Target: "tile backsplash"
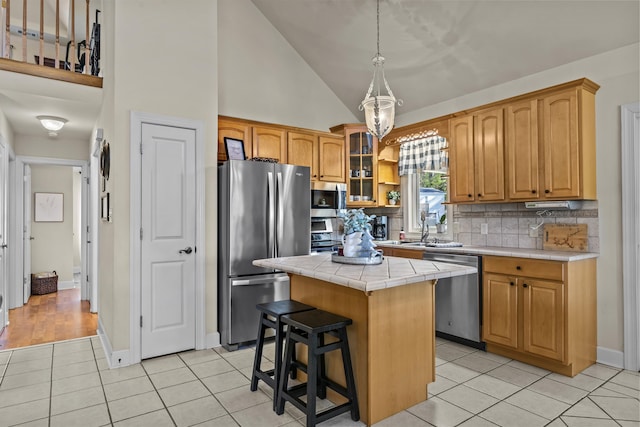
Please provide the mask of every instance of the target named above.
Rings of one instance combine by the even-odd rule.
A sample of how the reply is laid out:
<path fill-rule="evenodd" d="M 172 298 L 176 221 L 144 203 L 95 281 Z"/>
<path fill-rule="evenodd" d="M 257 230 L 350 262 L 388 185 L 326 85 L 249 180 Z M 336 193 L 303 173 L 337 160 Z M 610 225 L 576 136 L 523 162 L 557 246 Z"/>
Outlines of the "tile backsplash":
<path fill-rule="evenodd" d="M 524 208 L 524 203 L 455 205 L 453 209 L 453 220 L 448 221 L 449 227 L 453 227 L 453 239 L 467 245 L 504 247 L 534 249 L 543 249 L 542 225 L 535 231 L 536 237 L 530 237 L 530 225 L 547 224 L 587 224 L 588 230 L 588 252 L 599 252 L 599 229 L 598 206 L 597 201 L 584 201 L 580 209 L 572 210 L 550 210 L 544 211 Z M 487 234 L 482 234 L 483 224 L 486 224 Z"/>

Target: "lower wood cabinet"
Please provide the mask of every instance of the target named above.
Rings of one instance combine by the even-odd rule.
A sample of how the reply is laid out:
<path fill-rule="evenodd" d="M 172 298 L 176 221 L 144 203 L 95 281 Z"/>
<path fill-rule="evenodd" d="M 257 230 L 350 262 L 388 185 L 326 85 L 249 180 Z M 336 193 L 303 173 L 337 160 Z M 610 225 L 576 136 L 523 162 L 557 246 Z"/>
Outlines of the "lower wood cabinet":
<path fill-rule="evenodd" d="M 384 247 L 379 249 L 383 250 L 383 254 L 387 256 L 391 256 L 408 258 L 415 259 L 423 259 L 423 251 L 419 250 L 410 249 L 404 248 L 392 248 Z"/>
<path fill-rule="evenodd" d="M 567 262 L 488 256 L 483 256 L 483 339 L 487 344 L 487 351 L 499 354 L 572 377 L 596 361 L 596 259 L 589 259 Z"/>

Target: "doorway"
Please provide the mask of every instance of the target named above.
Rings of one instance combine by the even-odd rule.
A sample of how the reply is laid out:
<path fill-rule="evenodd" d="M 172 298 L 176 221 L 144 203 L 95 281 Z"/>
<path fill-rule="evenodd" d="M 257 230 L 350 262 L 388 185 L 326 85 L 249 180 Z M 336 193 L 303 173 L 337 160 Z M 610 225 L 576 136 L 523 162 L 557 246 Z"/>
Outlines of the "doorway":
<path fill-rule="evenodd" d="M 87 161 L 16 156 L 14 174 L 15 207 L 12 217 L 11 229 L 15 230 L 12 269 L 13 280 L 8 289 L 11 309 L 16 309 L 15 314 L 37 309 L 35 298 L 33 307 L 25 306 L 31 295 L 31 272 L 56 271 L 58 277 L 57 288 L 58 304 L 48 297 L 49 310 L 55 310 L 57 306 L 62 310 L 73 305 L 87 307 L 90 294 L 91 283 L 87 259 L 89 240 L 88 216 L 89 182 L 87 178 L 89 171 Z M 42 201 L 54 202 L 57 210 L 49 211 Z M 17 330 L 16 321 L 20 316 L 12 318 Z"/>

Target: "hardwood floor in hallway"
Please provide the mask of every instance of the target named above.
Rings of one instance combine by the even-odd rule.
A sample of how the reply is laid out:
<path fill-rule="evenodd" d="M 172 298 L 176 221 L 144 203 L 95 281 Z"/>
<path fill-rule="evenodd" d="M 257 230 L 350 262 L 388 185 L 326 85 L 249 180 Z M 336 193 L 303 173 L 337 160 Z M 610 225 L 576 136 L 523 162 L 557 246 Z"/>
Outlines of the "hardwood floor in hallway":
<path fill-rule="evenodd" d="M 9 324 L 0 337 L 0 350 L 53 342 L 96 335 L 97 325 L 97 314 L 90 313 L 89 301 L 81 301 L 79 288 L 60 290 L 54 293 L 42 295 L 32 295 L 27 303 L 22 307 L 9 310 Z"/>

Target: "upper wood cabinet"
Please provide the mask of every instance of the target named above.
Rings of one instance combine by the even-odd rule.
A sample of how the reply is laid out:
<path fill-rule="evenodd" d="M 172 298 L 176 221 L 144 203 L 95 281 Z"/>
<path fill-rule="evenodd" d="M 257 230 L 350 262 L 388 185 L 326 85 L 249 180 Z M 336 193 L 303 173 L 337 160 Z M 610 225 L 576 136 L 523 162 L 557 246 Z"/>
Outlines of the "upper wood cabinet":
<path fill-rule="evenodd" d="M 252 128 L 252 148 L 253 157 L 261 157 L 277 159 L 280 163 L 287 163 L 287 145 L 286 130 L 278 128 L 254 126 Z"/>
<path fill-rule="evenodd" d="M 479 112 L 474 115 L 474 139 L 473 143 L 475 174 L 475 186 L 477 201 L 504 201 L 504 195 L 504 126 L 503 119 L 504 115 L 503 108 L 501 107 Z"/>
<path fill-rule="evenodd" d="M 311 181 L 318 180 L 318 167 L 317 163 L 318 155 L 318 137 L 312 133 L 289 132 L 287 134 L 287 153 L 288 163 L 300 166 L 306 166 L 310 168 Z"/>
<path fill-rule="evenodd" d="M 506 108 L 506 140 L 507 196 L 509 200 L 532 200 L 540 197 L 539 171 L 538 106 L 537 98 L 511 103 Z"/>
<path fill-rule="evenodd" d="M 288 163 L 298 165 L 311 167 L 311 181 L 341 182 L 345 182 L 345 167 L 344 140 L 340 137 L 333 137 L 308 133 L 292 132 L 288 132 L 287 137 L 287 151 Z"/>
<path fill-rule="evenodd" d="M 230 120 L 220 118 L 218 121 L 218 162 L 223 162 L 227 160 L 226 152 L 224 142 L 224 137 L 227 137 L 242 140 L 244 144 L 245 157 L 249 158 L 252 157 L 251 132 L 251 127 L 248 123 L 240 121 Z"/>
<path fill-rule="evenodd" d="M 450 119 L 449 161 L 450 183 L 449 187 L 450 195 L 450 201 L 455 203 L 475 201 L 475 184 L 473 140 L 474 131 L 473 128 L 473 115 L 460 117 Z"/>
<path fill-rule="evenodd" d="M 320 135 L 318 138 L 318 165 L 319 175 L 318 179 L 321 181 L 334 182 L 345 182 L 346 168 L 344 142 L 344 138 L 325 136 Z"/>
<path fill-rule="evenodd" d="M 378 205 L 377 157 L 378 149 L 378 140 L 367 130 L 366 125 L 357 124 L 355 125 L 341 125 L 337 127 L 331 128 L 331 132 L 339 132 L 344 133 L 346 163 L 349 170 L 346 170 L 347 192 L 348 197 L 347 202 L 347 207 L 372 207 Z"/>
<path fill-rule="evenodd" d="M 471 115 L 451 119 L 450 124 L 449 158 L 450 180 L 450 196 L 452 202 L 489 201 L 504 201 L 504 137 L 503 108 L 494 108 Z"/>

